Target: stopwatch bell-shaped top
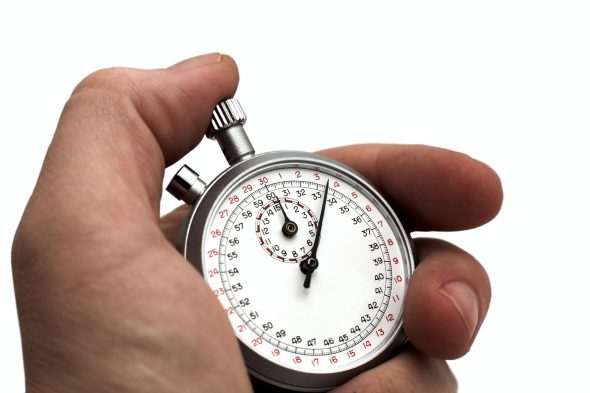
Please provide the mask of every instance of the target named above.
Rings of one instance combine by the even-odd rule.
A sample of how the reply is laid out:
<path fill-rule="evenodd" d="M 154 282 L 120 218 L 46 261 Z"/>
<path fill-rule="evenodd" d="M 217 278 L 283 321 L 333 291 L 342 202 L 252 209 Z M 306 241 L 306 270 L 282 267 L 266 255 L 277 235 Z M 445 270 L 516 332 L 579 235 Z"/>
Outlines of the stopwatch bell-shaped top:
<path fill-rule="evenodd" d="M 246 115 L 237 99 L 232 98 L 223 101 L 216 105 L 213 111 L 212 118 L 206 134 L 208 138 L 217 140 L 218 143 L 229 164 L 232 165 L 251 157 L 256 153 L 243 127 L 246 121 Z"/>

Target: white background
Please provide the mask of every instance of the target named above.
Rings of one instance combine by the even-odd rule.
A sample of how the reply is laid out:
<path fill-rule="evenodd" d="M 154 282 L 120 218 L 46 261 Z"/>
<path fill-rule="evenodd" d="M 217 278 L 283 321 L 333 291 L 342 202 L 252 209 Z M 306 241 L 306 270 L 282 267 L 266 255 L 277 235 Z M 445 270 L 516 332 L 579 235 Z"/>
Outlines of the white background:
<path fill-rule="evenodd" d="M 0 6 L 0 174 L 2 183 L 0 257 L 0 392 L 24 391 L 22 360 L 9 261 L 12 235 L 33 186 L 62 107 L 75 83 L 93 70 L 107 66 L 164 67 L 195 54 L 220 51 L 233 55 L 240 66 L 242 82 L 237 94 L 249 115 L 248 132 L 258 152 L 280 149 L 314 150 L 335 145 L 366 142 L 425 143 L 463 151 L 492 165 L 504 180 L 505 204 L 497 219 L 483 228 L 455 234 L 431 234 L 453 240 L 479 258 L 491 276 L 494 293 L 488 319 L 470 353 L 461 360 L 451 362 L 463 392 L 590 392 L 587 376 L 590 326 L 588 316 L 590 292 L 587 247 L 590 155 L 586 144 L 590 123 L 590 8 L 587 1 L 499 0 L 492 2 L 462 1 L 347 2 L 175 1 L 160 2 L 74 2 L 56 1 L 3 1 Z M 186 159 L 209 180 L 226 165 L 215 143 L 206 140 Z M 173 198 L 164 195 L 164 211 L 175 205 Z"/>

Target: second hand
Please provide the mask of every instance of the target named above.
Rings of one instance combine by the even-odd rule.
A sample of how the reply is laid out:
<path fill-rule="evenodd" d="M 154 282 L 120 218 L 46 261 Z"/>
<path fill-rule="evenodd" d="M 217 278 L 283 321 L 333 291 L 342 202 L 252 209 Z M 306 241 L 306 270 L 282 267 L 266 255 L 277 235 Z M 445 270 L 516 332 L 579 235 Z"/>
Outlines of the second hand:
<path fill-rule="evenodd" d="M 285 210 L 276 194 L 272 194 L 269 190 L 267 185 L 265 190 L 275 196 L 274 203 L 278 204 L 284 217 L 284 223 L 282 227 L 282 233 L 287 237 L 292 237 L 298 232 L 298 227 L 296 223 L 290 219 L 288 217 Z"/>

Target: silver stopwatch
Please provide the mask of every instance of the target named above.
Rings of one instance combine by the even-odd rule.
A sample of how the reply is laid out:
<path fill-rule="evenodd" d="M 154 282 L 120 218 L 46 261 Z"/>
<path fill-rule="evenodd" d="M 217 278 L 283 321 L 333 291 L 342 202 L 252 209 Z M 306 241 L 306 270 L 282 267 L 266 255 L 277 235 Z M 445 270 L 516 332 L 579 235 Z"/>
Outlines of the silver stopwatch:
<path fill-rule="evenodd" d="M 184 165 L 168 186 L 169 193 L 193 206 L 180 232 L 178 247 L 183 256 L 200 271 L 224 309 L 238 339 L 249 372 L 264 381 L 285 388 L 303 391 L 323 391 L 339 386 L 356 375 L 392 357 L 406 341 L 402 328 L 402 307 L 409 279 L 415 267 L 411 241 L 394 212 L 377 190 L 360 175 L 339 162 L 309 153 L 290 151 L 271 152 L 256 155 L 243 127 L 246 117 L 238 101 L 230 98 L 216 106 L 207 134 L 209 138 L 217 140 L 230 166 L 210 183 L 206 185 L 193 170 Z"/>

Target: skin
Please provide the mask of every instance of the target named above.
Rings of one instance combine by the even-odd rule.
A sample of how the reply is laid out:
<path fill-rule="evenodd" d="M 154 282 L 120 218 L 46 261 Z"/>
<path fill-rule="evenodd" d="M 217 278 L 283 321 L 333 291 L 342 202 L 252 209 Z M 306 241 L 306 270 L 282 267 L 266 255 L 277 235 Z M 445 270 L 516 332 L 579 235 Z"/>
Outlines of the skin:
<path fill-rule="evenodd" d="M 239 80 L 235 61 L 226 55 L 211 54 L 189 59 L 167 69 L 147 70 L 113 68 L 99 71 L 88 76 L 75 88 L 63 111 L 37 183 L 14 238 L 12 262 L 22 340 L 27 392 L 246 392 L 253 391 L 235 338 L 223 310 L 200 275 L 181 257 L 171 244 L 187 209 L 181 208 L 160 219 L 159 207 L 164 170 L 196 146 L 202 138 L 215 103 L 234 95 Z M 458 386 L 444 359 L 458 358 L 468 351 L 485 316 L 491 297 L 489 281 L 484 269 L 471 255 L 451 244 L 431 239 L 416 240 L 420 263 L 409 287 L 405 308 L 405 329 L 414 346 L 391 360 L 359 376 L 336 390 L 342 392 L 454 392 Z M 388 198 L 411 230 L 462 230 L 482 225 L 497 214 L 503 197 L 500 182 L 493 169 L 463 154 L 427 146 L 359 145 L 327 150 L 320 153 L 339 160 L 367 176 Z"/>

